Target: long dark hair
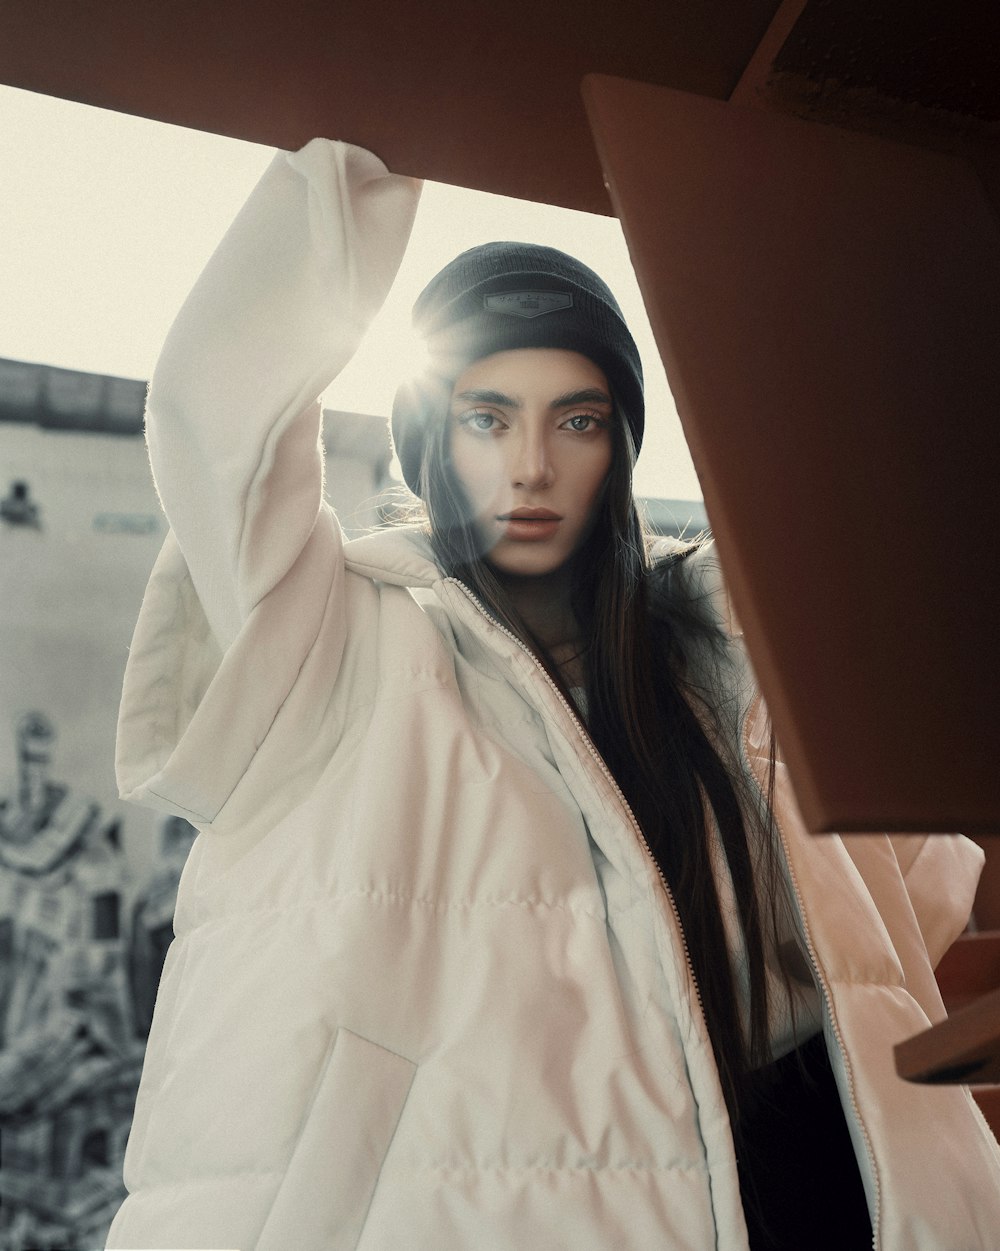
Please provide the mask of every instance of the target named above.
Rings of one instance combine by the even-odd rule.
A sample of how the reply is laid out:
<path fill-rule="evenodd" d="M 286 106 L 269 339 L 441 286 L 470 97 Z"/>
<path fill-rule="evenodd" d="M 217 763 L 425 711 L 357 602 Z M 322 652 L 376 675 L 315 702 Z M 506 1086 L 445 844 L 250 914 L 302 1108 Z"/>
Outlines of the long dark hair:
<path fill-rule="evenodd" d="M 709 616 L 669 585 L 699 543 L 692 542 L 654 566 L 632 493 L 633 446 L 628 424 L 618 412 L 612 424 L 613 463 L 598 506 L 598 516 L 584 549 L 574 561 L 573 606 L 583 634 L 587 732 L 619 785 L 668 884 L 678 910 L 726 1101 L 738 1140 L 740 1115 L 752 1101 L 753 1073 L 769 1062 L 769 1010 L 765 964 L 765 930 L 776 942 L 781 867 L 770 810 L 770 783 L 763 796 L 746 783 L 731 734 L 727 735 L 703 665 L 695 662 L 695 653 L 724 665 L 726 641 Z M 462 581 L 478 597 L 486 611 L 528 644 L 567 699 L 573 699 L 549 653 L 514 610 L 500 580 L 476 545 L 469 506 L 451 466 L 449 422 L 431 422 L 424 448 L 421 476 L 434 554 L 445 573 Z M 740 1020 L 738 975 L 732 966 L 712 861 L 713 821 L 727 861 L 747 954 L 750 1006 L 747 1029 Z"/>

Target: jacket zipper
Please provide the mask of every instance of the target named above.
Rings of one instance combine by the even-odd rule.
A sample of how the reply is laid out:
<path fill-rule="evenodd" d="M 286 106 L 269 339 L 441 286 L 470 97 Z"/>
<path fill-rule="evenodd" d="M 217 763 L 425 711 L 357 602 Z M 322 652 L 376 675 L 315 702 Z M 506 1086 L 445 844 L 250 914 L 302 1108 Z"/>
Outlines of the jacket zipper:
<path fill-rule="evenodd" d="M 445 580 L 457 586 L 470 601 L 477 611 L 526 655 L 563 706 L 594 761 L 612 788 L 629 820 L 641 845 L 657 873 L 676 923 L 691 984 L 694 990 L 699 1012 L 704 1021 L 704 1008 L 685 933 L 674 897 L 663 871 L 651 850 L 639 823 L 619 785 L 570 704 L 533 652 L 515 634 L 489 614 L 469 588 L 457 578 L 450 577 Z"/>
<path fill-rule="evenodd" d="M 874 1186 L 875 1203 L 872 1217 L 873 1239 L 873 1251 L 879 1251 L 879 1224 L 881 1205 L 881 1189 L 871 1140 L 857 1101 L 854 1079 L 840 1027 L 832 1009 L 832 995 L 818 960 L 801 894 L 797 877 L 784 831 L 773 808 L 767 803 L 767 799 L 750 765 L 749 718 L 745 716 L 741 735 L 747 773 L 770 812 L 781 842 L 792 888 L 802 925 L 803 936 L 809 957 L 829 1010 L 828 1014 L 838 1047 L 844 1060 L 851 1106 L 864 1141 Z"/>

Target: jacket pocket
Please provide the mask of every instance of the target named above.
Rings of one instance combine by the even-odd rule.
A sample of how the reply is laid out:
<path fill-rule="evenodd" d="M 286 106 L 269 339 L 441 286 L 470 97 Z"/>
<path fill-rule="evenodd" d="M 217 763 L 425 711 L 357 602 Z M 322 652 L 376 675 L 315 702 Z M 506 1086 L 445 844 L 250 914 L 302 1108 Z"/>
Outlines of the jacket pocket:
<path fill-rule="evenodd" d="M 412 1062 L 342 1027 L 337 1033 L 331 1053 L 283 1179 L 256 1245 L 256 1251 L 349 1251 L 357 1246 L 388 1148 L 402 1112 L 416 1068 Z"/>

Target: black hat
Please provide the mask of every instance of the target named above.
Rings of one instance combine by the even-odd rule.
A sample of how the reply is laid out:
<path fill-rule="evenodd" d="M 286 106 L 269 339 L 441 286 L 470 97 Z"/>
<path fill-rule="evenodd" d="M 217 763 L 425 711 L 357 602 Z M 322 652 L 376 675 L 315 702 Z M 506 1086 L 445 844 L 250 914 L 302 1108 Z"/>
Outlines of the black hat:
<path fill-rule="evenodd" d="M 399 387 L 391 414 L 393 439 L 407 485 L 419 496 L 423 443 L 428 420 L 443 417 L 442 406 L 455 380 L 470 363 L 497 352 L 532 347 L 556 348 L 580 352 L 602 368 L 639 451 L 644 427 L 643 375 L 639 353 L 614 296 L 600 277 L 582 262 L 552 247 L 514 242 L 492 242 L 465 251 L 441 270 L 418 297 L 413 312 L 414 330 L 425 340 L 430 362 L 426 375 Z"/>

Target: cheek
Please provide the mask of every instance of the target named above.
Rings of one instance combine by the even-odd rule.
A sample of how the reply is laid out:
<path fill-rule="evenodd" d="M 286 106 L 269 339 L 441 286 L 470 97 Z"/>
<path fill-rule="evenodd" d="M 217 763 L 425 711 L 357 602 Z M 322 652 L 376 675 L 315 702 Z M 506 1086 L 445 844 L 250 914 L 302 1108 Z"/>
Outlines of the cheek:
<path fill-rule="evenodd" d="M 581 494 L 586 502 L 586 509 L 588 518 L 592 515 L 598 505 L 611 471 L 611 452 L 609 447 L 605 455 L 595 458 L 587 468 L 587 472 L 583 477 L 583 490 Z"/>
<path fill-rule="evenodd" d="M 453 434 L 451 456 L 453 472 L 474 510 L 479 511 L 477 506 L 487 504 L 497 496 L 504 479 L 501 458 L 493 444 L 486 441 L 479 442 Z"/>

